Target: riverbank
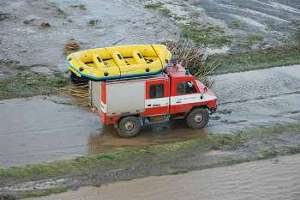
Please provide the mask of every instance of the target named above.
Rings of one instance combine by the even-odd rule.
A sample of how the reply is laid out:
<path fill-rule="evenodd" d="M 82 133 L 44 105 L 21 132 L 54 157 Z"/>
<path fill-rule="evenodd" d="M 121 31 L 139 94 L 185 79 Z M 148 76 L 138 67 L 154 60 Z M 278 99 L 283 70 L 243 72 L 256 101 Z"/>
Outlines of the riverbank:
<path fill-rule="evenodd" d="M 300 163 L 300 154 L 290 156 L 284 156 L 266 160 L 254 161 L 236 165 L 189 172 L 184 174 L 154 177 L 149 177 L 103 185 L 99 187 L 82 187 L 77 190 L 47 197 L 33 198 L 33 200 L 51 200 L 62 199 L 67 200 L 80 199 L 99 200 L 99 196 L 102 199 L 119 200 L 121 195 L 123 200 L 138 200 L 142 199 L 147 200 L 184 199 L 204 199 L 219 200 L 221 196 L 223 200 L 227 200 L 238 199 L 236 200 L 249 199 L 278 199 L 295 200 L 300 198 L 300 187 L 299 183 L 300 177 L 299 169 Z M 177 183 L 180 179 L 180 184 Z"/>

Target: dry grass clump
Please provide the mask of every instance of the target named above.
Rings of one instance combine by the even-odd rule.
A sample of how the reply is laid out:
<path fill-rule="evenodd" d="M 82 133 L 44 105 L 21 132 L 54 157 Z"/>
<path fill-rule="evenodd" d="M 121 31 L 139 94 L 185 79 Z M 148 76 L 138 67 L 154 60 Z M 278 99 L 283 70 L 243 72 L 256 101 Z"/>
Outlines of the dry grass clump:
<path fill-rule="evenodd" d="M 68 55 L 73 52 L 76 51 L 80 50 L 80 46 L 79 42 L 78 42 L 74 39 L 72 39 L 68 41 L 64 46 L 64 54 L 67 55 Z"/>
<path fill-rule="evenodd" d="M 74 101 L 74 104 L 85 107 L 89 107 L 91 106 L 90 104 L 89 89 L 89 85 L 86 83 L 83 83 L 79 84 L 73 85 L 69 85 L 65 87 L 60 89 L 60 94 L 73 97 Z"/>
<path fill-rule="evenodd" d="M 171 52 L 173 56 L 172 58 L 173 62 L 179 63 L 184 67 L 189 70 L 192 74 L 199 78 L 205 85 L 209 87 L 212 86 L 213 81 L 209 79 L 208 75 L 212 75 L 212 74 L 216 69 L 218 67 L 217 62 L 213 62 L 207 65 L 204 64 L 204 52 L 201 48 L 194 46 L 191 42 L 187 41 L 180 41 L 176 42 L 172 41 L 167 41 L 163 43 L 168 47 L 168 48 Z"/>
<path fill-rule="evenodd" d="M 43 28 L 50 28 L 51 26 L 49 22 L 43 22 L 39 25 Z"/>
<path fill-rule="evenodd" d="M 83 83 L 72 84 L 65 87 L 60 90 L 61 95 L 65 95 L 73 97 L 74 101 L 75 104 L 81 106 L 85 107 L 89 107 L 90 106 L 89 91 L 89 86 L 87 82 L 83 82 Z M 80 50 L 80 44 L 74 39 L 70 39 L 64 46 L 64 54 L 67 55 L 68 55 L 73 52 Z"/>
<path fill-rule="evenodd" d="M 86 5 L 82 4 L 76 5 L 78 4 L 74 5 L 71 5 L 72 8 L 79 8 L 81 10 L 87 10 Z"/>

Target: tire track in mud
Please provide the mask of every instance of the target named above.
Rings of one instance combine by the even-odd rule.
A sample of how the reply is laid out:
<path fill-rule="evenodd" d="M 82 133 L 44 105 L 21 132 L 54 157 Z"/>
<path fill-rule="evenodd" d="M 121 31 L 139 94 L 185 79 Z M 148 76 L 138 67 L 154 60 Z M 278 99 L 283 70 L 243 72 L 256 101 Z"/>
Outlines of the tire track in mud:
<path fill-rule="evenodd" d="M 185 20 L 180 20 L 184 23 L 189 22 L 197 22 L 204 26 L 208 24 L 222 27 L 227 35 L 231 35 L 234 39 L 229 49 L 232 51 L 238 51 L 242 49 L 246 49 L 285 44 L 287 40 L 294 40 L 294 35 L 297 31 L 300 17 L 300 3 L 297 1 L 279 0 L 275 1 L 267 0 L 250 0 L 246 1 L 242 0 L 230 0 L 226 1 L 222 0 L 191 0 L 183 3 L 179 0 L 172 1 L 160 0 L 161 3 L 171 11 L 174 16 L 182 17 Z"/>
<path fill-rule="evenodd" d="M 219 98 L 219 107 L 217 112 L 211 118 L 213 122 L 209 123 L 209 130 L 219 133 L 234 132 L 247 128 L 259 126 L 271 125 L 275 123 L 297 123 L 300 119 L 300 114 L 296 112 L 300 105 L 299 99 L 300 99 L 300 65 L 293 65 L 295 66 L 282 67 L 267 69 L 237 73 L 220 75 L 212 77 L 216 83 L 214 90 Z M 223 112 L 224 110 L 231 112 Z"/>
<path fill-rule="evenodd" d="M 261 100 L 269 99 L 277 97 L 291 95 L 300 94 L 300 89 L 299 91 L 291 92 L 280 94 L 267 96 L 263 96 L 250 99 L 246 99 L 234 101 L 229 101 L 218 104 L 220 105 L 224 105 L 238 103 L 244 103 L 252 101 L 256 101 Z"/>

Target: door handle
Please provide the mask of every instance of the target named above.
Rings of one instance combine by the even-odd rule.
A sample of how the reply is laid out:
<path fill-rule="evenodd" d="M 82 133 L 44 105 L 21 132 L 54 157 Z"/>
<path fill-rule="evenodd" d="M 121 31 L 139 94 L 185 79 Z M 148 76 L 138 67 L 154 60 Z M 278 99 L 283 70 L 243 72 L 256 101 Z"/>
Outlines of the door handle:
<path fill-rule="evenodd" d="M 181 101 L 177 101 L 176 103 L 183 103 Z"/>
<path fill-rule="evenodd" d="M 147 104 L 148 107 L 152 107 L 150 106 L 157 107 L 162 105 L 160 104 L 152 104 L 154 105 L 150 104 Z"/>

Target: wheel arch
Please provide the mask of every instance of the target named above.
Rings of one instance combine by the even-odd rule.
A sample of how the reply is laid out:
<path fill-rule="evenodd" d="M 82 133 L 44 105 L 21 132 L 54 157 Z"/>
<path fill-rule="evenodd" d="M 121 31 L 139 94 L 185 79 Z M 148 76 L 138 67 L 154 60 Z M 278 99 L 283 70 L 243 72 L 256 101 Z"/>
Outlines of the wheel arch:
<path fill-rule="evenodd" d="M 192 109 L 191 109 L 187 112 L 185 113 L 185 117 L 187 117 L 189 113 L 191 113 L 193 110 L 198 109 L 200 108 L 209 110 L 209 107 L 206 105 L 201 105 L 197 106 L 192 107 Z"/>
<path fill-rule="evenodd" d="M 138 113 L 134 114 L 132 113 L 129 113 L 125 114 L 121 114 L 118 120 L 117 119 L 117 124 L 119 124 L 119 123 L 123 118 L 128 117 L 132 117 L 130 116 L 136 117 L 140 119 L 142 118 L 140 114 Z"/>

